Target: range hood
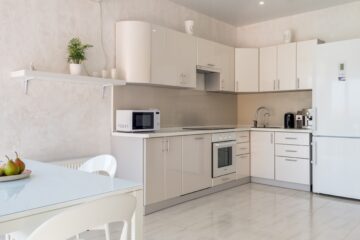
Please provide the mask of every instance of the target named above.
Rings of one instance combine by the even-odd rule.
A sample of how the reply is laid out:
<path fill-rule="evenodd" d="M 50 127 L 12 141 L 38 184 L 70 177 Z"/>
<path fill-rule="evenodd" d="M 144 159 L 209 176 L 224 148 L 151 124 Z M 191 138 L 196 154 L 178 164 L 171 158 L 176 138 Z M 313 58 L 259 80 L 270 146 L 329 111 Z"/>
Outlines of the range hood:
<path fill-rule="evenodd" d="M 221 71 L 222 70 L 213 66 L 206 66 L 196 65 L 197 72 L 202 73 L 206 73 L 204 74 L 211 73 L 220 73 Z"/>

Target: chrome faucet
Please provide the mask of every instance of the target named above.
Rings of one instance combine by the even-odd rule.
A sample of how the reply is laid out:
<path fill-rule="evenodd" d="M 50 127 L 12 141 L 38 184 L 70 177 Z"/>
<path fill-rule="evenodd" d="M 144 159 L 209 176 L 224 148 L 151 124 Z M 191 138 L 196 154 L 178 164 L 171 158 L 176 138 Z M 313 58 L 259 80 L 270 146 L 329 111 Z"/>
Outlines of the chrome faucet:
<path fill-rule="evenodd" d="M 269 109 L 263 106 L 262 106 L 257 109 L 255 114 L 255 118 L 253 122 L 254 123 L 254 127 L 256 128 L 260 126 L 266 127 L 266 126 L 268 122 L 266 119 L 266 118 L 269 119 L 271 115 Z M 264 112 L 262 117 L 262 121 L 260 123 L 262 124 L 259 124 L 258 118 L 260 113 L 263 112 Z"/>

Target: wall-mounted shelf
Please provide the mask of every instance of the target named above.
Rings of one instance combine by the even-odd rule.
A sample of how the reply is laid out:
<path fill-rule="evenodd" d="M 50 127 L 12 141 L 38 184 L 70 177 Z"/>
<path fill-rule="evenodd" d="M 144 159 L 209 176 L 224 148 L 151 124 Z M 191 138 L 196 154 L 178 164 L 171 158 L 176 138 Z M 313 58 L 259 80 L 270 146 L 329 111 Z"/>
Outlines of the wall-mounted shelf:
<path fill-rule="evenodd" d="M 26 95 L 28 91 L 28 85 L 29 81 L 34 80 L 39 80 L 54 81 L 85 84 L 100 85 L 101 89 L 102 96 L 104 97 L 105 88 L 115 86 L 122 86 L 126 85 L 126 80 L 116 80 L 104 78 L 100 78 L 88 76 L 82 76 L 66 74 L 58 73 L 44 72 L 40 71 L 24 70 L 17 71 L 11 72 L 11 78 L 20 79 L 24 80 L 24 91 Z"/>

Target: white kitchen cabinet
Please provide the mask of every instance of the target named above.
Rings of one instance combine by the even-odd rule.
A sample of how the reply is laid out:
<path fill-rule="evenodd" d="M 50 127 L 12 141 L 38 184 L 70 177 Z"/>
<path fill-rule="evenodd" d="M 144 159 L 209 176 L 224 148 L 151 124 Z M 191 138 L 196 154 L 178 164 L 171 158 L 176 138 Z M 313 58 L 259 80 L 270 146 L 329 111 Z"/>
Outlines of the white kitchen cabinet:
<path fill-rule="evenodd" d="M 309 159 L 305 159 L 286 157 L 276 157 L 276 180 L 281 181 L 295 183 L 299 184 L 308 185 L 310 184 L 310 163 Z"/>
<path fill-rule="evenodd" d="M 260 48 L 260 77 L 259 86 L 260 92 L 274 91 L 277 90 L 277 48 L 276 46 L 272 46 L 270 47 Z"/>
<path fill-rule="evenodd" d="M 321 41 L 317 40 L 309 40 L 311 41 L 306 41 L 298 42 L 297 45 L 297 84 L 296 88 L 300 90 L 305 90 L 312 89 L 313 83 L 313 75 L 315 66 L 316 48 L 319 43 L 321 43 Z"/>
<path fill-rule="evenodd" d="M 220 61 L 221 51 L 218 45 L 220 44 L 205 39 L 199 38 L 198 37 L 197 44 L 197 65 L 205 67 L 211 67 L 220 69 Z"/>
<path fill-rule="evenodd" d="M 170 137 L 166 138 L 152 138 L 146 140 L 145 161 L 145 204 L 147 205 L 176 197 L 181 195 L 181 185 L 182 157 L 182 146 L 181 137 Z"/>
<path fill-rule="evenodd" d="M 270 132 L 252 131 L 250 141 L 251 139 L 251 176 L 261 178 L 275 180 L 274 168 L 275 170 L 274 137 L 274 133 Z"/>
<path fill-rule="evenodd" d="M 200 38 L 198 38 L 197 47 L 197 65 L 204 67 L 209 68 L 217 69 L 220 73 L 220 79 L 214 79 L 206 81 L 206 90 L 211 91 L 218 91 L 235 92 L 235 48 Z"/>
<path fill-rule="evenodd" d="M 251 176 L 250 175 L 250 155 L 248 154 L 244 154 L 236 157 L 237 161 L 236 166 L 236 171 L 237 179 L 240 179 Z"/>
<path fill-rule="evenodd" d="M 212 161 L 211 156 L 212 149 L 211 142 L 211 135 L 190 135 L 188 136 L 183 136 L 182 139 L 182 194 L 186 194 L 190 193 L 211 187 L 212 182 L 211 171 L 211 165 Z"/>
<path fill-rule="evenodd" d="M 275 132 L 275 141 L 276 145 L 275 148 L 276 162 L 275 179 L 279 181 L 287 182 L 305 185 L 310 185 L 310 156 L 311 158 L 310 150 L 311 152 L 310 143 L 310 134 L 306 133 L 297 133 Z"/>
<path fill-rule="evenodd" d="M 235 48 L 219 44 L 220 54 L 220 61 L 219 65 L 221 70 L 220 76 L 221 80 L 221 90 L 223 91 L 230 92 L 234 92 L 235 90 Z"/>
<path fill-rule="evenodd" d="M 295 43 L 291 43 L 287 44 L 283 44 L 278 46 L 277 49 L 277 84 L 276 89 L 279 91 L 295 90 L 296 88 L 296 53 L 297 47 L 296 49 L 297 44 Z"/>
<path fill-rule="evenodd" d="M 197 41 L 195 37 L 163 27 L 140 21 L 122 21 L 117 23 L 116 28 L 116 65 L 119 72 L 119 77 L 130 83 L 137 83 L 189 88 L 196 88 Z"/>
<path fill-rule="evenodd" d="M 241 92 L 259 92 L 259 48 L 237 48 L 235 51 L 235 91 L 240 93 Z"/>

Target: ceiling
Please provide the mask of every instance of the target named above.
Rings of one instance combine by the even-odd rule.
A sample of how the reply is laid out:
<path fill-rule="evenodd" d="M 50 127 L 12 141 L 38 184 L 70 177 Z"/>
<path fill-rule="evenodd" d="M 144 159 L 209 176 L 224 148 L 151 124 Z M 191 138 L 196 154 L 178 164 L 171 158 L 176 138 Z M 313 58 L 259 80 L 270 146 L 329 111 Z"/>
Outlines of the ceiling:
<path fill-rule="evenodd" d="M 259 5 L 260 0 L 170 0 L 179 4 L 204 14 L 228 23 L 235 26 L 241 26 L 277 18 L 325 8 L 337 5 L 339 5 L 351 2 L 360 1 L 358 0 L 263 0 L 264 5 Z"/>

